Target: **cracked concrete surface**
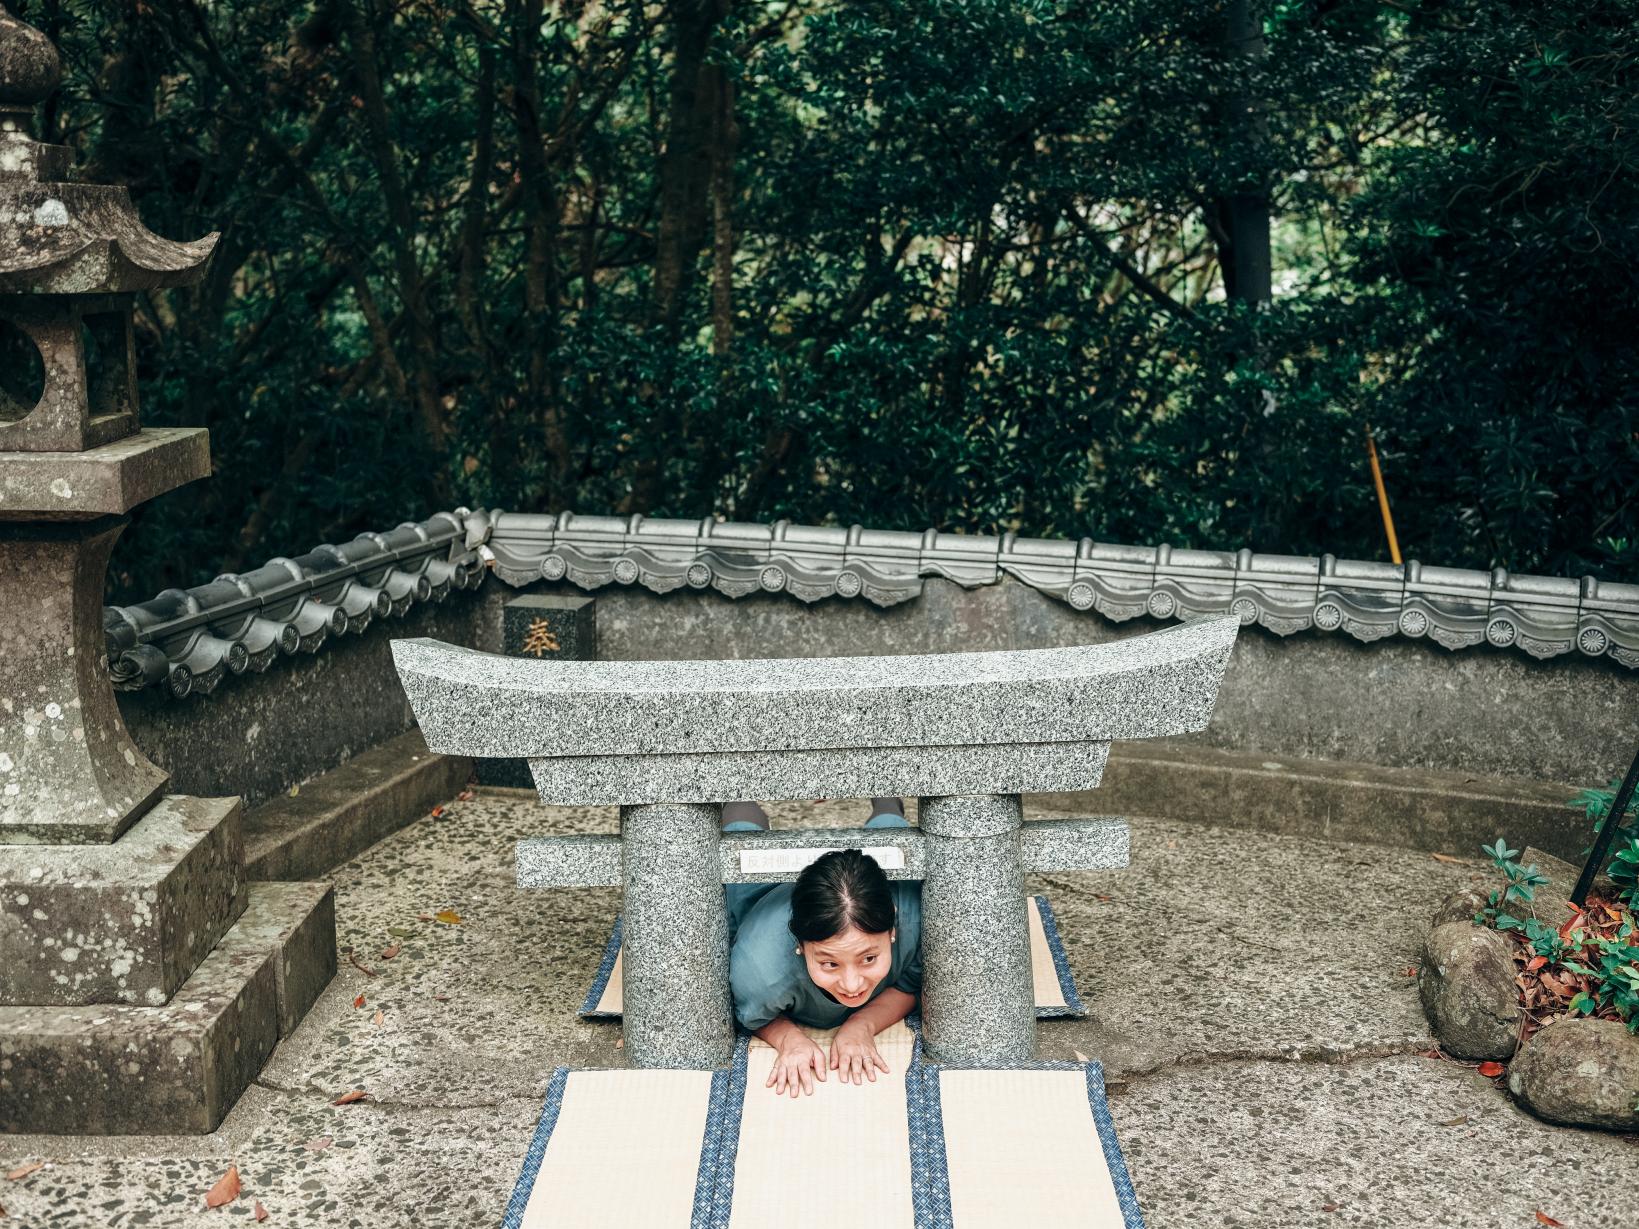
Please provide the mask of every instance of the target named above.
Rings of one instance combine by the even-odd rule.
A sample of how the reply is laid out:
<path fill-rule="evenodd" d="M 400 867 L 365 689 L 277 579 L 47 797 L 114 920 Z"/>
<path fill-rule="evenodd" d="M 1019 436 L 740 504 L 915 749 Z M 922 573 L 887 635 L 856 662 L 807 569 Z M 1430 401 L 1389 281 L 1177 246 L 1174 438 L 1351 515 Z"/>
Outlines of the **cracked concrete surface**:
<path fill-rule="evenodd" d="M 1419 1056 L 1433 1045 L 1409 970 L 1425 919 L 1446 892 L 1485 878 L 1479 865 L 1450 865 L 1413 851 L 1135 819 L 1133 865 L 1124 871 L 1037 876 L 1031 888 L 1049 894 L 1090 1019 L 1042 1022 L 1044 1057 L 1099 1056 L 1106 1064 L 1114 1118 L 1150 1228 L 1341 1225 L 1533 1228 L 1538 1210 L 1573 1229 L 1632 1229 L 1639 1139 L 1540 1124 L 1465 1065 Z M 512 843 L 526 834 L 614 831 L 614 809 L 546 809 L 520 793 L 489 791 L 415 822 L 336 871 L 340 973 L 218 1131 L 208 1137 L 0 1138 L 0 1173 L 37 1160 L 46 1167 L 0 1186 L 8 1226 L 211 1226 L 248 1218 L 259 1200 L 271 1226 L 498 1226 L 554 1065 L 622 1066 L 618 1025 L 575 1017 L 619 902 L 613 889 L 525 893 L 512 886 Z M 862 803 L 771 806 L 776 827 L 859 822 Z M 205 1212 L 204 1193 L 232 1162 L 241 1170 L 244 1194 L 224 1211 Z M 331 1101 L 357 1087 L 370 1098 L 338 1108 Z"/>

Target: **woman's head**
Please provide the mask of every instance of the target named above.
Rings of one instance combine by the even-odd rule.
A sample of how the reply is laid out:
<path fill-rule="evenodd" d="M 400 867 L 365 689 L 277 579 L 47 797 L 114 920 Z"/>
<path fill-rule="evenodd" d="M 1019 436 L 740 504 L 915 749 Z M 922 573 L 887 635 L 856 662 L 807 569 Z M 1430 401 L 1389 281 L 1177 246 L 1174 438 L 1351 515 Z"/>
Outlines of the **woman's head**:
<path fill-rule="evenodd" d="M 827 852 L 801 872 L 793 889 L 790 927 L 813 983 L 845 1006 L 856 1007 L 865 1003 L 891 969 L 895 908 L 887 878 L 874 859 L 856 849 Z"/>

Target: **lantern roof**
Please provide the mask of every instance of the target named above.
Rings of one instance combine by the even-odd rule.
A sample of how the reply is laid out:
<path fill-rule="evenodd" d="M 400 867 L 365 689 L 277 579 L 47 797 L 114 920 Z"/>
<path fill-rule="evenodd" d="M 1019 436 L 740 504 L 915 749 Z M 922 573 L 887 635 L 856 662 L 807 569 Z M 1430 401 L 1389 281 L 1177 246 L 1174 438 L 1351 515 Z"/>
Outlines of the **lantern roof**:
<path fill-rule="evenodd" d="M 34 109 L 54 91 L 62 74 L 57 51 L 43 34 L 13 16 L 0 4 L 0 294 L 91 295 L 140 291 L 190 284 L 200 278 L 220 236 L 216 234 L 185 243 L 156 236 L 141 221 L 124 186 L 69 183 L 70 150 L 34 138 Z"/>

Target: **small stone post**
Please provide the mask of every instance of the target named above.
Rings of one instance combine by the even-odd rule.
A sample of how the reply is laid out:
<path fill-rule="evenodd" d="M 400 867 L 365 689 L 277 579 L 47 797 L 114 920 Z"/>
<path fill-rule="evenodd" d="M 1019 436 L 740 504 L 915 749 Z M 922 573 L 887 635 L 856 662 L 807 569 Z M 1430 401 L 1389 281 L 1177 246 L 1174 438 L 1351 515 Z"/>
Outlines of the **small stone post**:
<path fill-rule="evenodd" d="M 725 1066 L 732 1054 L 735 1034 L 729 990 L 729 935 L 719 856 L 721 804 L 661 804 L 621 806 L 624 895 L 623 934 L 623 1008 L 631 1062 L 638 1067 L 712 1069 Z"/>
<path fill-rule="evenodd" d="M 505 602 L 502 609 L 501 652 L 505 655 L 543 660 L 593 660 L 598 657 L 595 597 L 578 595 L 527 594 Z M 475 768 L 479 782 L 486 786 L 533 789 L 534 783 L 527 765 L 522 759 L 476 757 Z"/>
<path fill-rule="evenodd" d="M 923 887 L 924 1043 L 929 1059 L 940 1063 L 979 1064 L 1035 1058 L 1036 1032 L 1027 907 L 1025 900 L 1020 846 L 1022 810 L 1018 795 L 921 798 L 918 819 L 925 837 L 926 863 Z"/>

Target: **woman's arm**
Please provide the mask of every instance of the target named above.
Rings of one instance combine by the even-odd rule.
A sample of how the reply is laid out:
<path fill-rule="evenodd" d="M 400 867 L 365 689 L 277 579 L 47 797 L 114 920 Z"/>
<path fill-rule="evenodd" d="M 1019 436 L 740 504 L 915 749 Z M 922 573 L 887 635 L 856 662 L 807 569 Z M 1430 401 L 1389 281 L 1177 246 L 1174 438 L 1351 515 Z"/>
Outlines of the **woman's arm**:
<path fill-rule="evenodd" d="M 824 1081 L 826 1077 L 826 1057 L 824 1051 L 815 1043 L 788 1017 L 782 1014 L 756 1030 L 755 1035 L 775 1049 L 776 1057 L 765 1086 L 774 1088 L 776 1095 L 786 1092 L 794 1098 L 800 1089 L 804 1094 L 812 1095 L 814 1079 Z"/>
<path fill-rule="evenodd" d="M 873 1040 L 877 1034 L 903 1019 L 917 1004 L 917 996 L 895 988 L 888 988 L 865 1005 L 853 1012 L 838 1030 L 833 1040 L 829 1062 L 830 1068 L 838 1070 L 843 1081 L 860 1084 L 866 1079 L 874 1082 L 877 1069 L 887 1074 L 890 1069 L 877 1050 Z"/>

